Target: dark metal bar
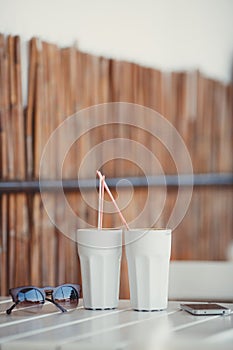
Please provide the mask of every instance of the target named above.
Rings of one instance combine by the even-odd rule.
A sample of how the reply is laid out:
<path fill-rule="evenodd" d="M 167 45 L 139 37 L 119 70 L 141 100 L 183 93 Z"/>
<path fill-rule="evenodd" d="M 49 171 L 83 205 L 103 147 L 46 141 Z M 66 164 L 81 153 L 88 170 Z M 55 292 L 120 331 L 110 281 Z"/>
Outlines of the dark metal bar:
<path fill-rule="evenodd" d="M 107 179 L 106 181 L 109 187 L 126 188 L 130 186 L 137 187 L 160 186 L 211 186 L 224 186 L 233 185 L 233 173 L 208 173 L 206 174 L 194 174 L 193 176 L 188 174 L 176 175 L 164 175 L 166 176 L 159 175 L 143 177 L 112 178 Z M 38 180 L 31 180 L 27 181 L 0 181 L 0 193 L 25 192 L 39 192 L 41 187 L 44 191 L 49 191 L 53 192 L 61 188 L 61 182 L 57 180 L 45 180 L 41 181 L 41 186 Z M 73 191 L 81 189 L 84 190 L 90 190 L 98 187 L 98 181 L 95 179 L 86 179 L 84 180 L 62 180 L 62 186 L 64 191 Z"/>

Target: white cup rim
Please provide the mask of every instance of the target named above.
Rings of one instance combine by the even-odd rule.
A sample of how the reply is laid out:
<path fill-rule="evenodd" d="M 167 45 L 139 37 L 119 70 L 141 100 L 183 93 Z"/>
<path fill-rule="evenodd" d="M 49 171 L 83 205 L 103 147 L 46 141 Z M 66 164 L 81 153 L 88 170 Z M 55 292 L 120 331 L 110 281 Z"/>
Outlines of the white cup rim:
<path fill-rule="evenodd" d="M 86 228 L 82 229 L 82 228 L 77 229 L 77 231 L 88 231 L 86 232 L 93 231 L 121 231 L 122 233 L 122 229 L 118 228 L 103 228 L 99 229 L 95 227 L 96 228 Z"/>
<path fill-rule="evenodd" d="M 122 236 L 123 234 L 122 229 L 108 229 L 100 230 L 93 228 L 95 229 L 78 229 L 76 238 L 77 237 L 76 241 L 79 246 L 98 249 L 115 249 L 122 246 Z"/>
<path fill-rule="evenodd" d="M 168 228 L 153 228 L 155 227 L 150 228 L 146 228 L 142 227 L 144 228 L 135 228 L 129 229 L 127 230 L 126 228 L 125 232 L 130 231 L 130 232 L 132 231 L 136 231 L 134 232 L 139 231 L 172 231 L 172 229 Z"/>
<path fill-rule="evenodd" d="M 133 229 L 125 230 L 124 233 L 124 244 L 125 246 L 136 242 L 149 234 L 150 236 L 155 235 L 162 237 L 171 236 L 172 232 L 172 229 L 167 228 L 161 229 L 163 228 L 136 228 L 138 229 Z"/>

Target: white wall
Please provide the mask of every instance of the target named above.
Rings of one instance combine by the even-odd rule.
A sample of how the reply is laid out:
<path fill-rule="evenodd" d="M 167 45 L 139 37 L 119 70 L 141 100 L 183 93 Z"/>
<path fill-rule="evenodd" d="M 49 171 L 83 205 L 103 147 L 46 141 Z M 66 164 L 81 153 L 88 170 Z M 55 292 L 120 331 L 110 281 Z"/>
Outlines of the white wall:
<path fill-rule="evenodd" d="M 208 76 L 227 82 L 231 81 L 231 73 L 233 61 L 233 0 L 36 0 L 0 0 L 0 32 L 8 34 L 19 34 L 23 40 L 27 40 L 34 36 L 39 36 L 43 39 L 62 45 L 70 45 L 77 39 L 80 49 L 93 53 L 130 60 L 164 70 L 199 69 Z"/>

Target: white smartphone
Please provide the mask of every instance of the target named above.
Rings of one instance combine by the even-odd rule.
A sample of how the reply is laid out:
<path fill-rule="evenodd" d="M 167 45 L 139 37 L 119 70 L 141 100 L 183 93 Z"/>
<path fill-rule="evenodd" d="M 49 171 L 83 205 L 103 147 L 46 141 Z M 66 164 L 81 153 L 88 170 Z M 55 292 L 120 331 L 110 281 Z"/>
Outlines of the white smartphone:
<path fill-rule="evenodd" d="M 204 303 L 198 304 L 194 303 L 188 304 L 180 304 L 181 309 L 186 311 L 194 315 L 227 315 L 231 313 L 231 309 L 225 307 L 218 304 L 210 303 Z"/>

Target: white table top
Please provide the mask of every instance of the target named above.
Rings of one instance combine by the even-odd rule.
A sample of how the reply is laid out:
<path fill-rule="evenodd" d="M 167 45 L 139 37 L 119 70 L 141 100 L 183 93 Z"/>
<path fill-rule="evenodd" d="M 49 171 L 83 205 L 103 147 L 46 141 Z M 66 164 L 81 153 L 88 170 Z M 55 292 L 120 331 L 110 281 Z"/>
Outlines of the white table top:
<path fill-rule="evenodd" d="M 118 309 L 102 311 L 84 310 L 81 299 L 77 309 L 63 314 L 52 303 L 46 303 L 38 314 L 32 314 L 23 310 L 13 311 L 11 315 L 6 315 L 5 311 L 12 303 L 11 298 L 1 297 L 0 302 L 0 350 L 17 349 L 47 349 L 51 350 L 84 349 L 118 350 L 123 349 L 143 349 L 147 350 L 156 349 L 171 350 L 192 349 L 215 349 L 228 350 L 233 349 L 233 312 L 227 316 L 195 316 L 180 310 L 178 302 L 169 302 L 167 311 L 145 312 L 132 311 L 129 300 L 120 300 Z M 233 311 L 233 304 L 221 304 L 230 307 Z"/>

